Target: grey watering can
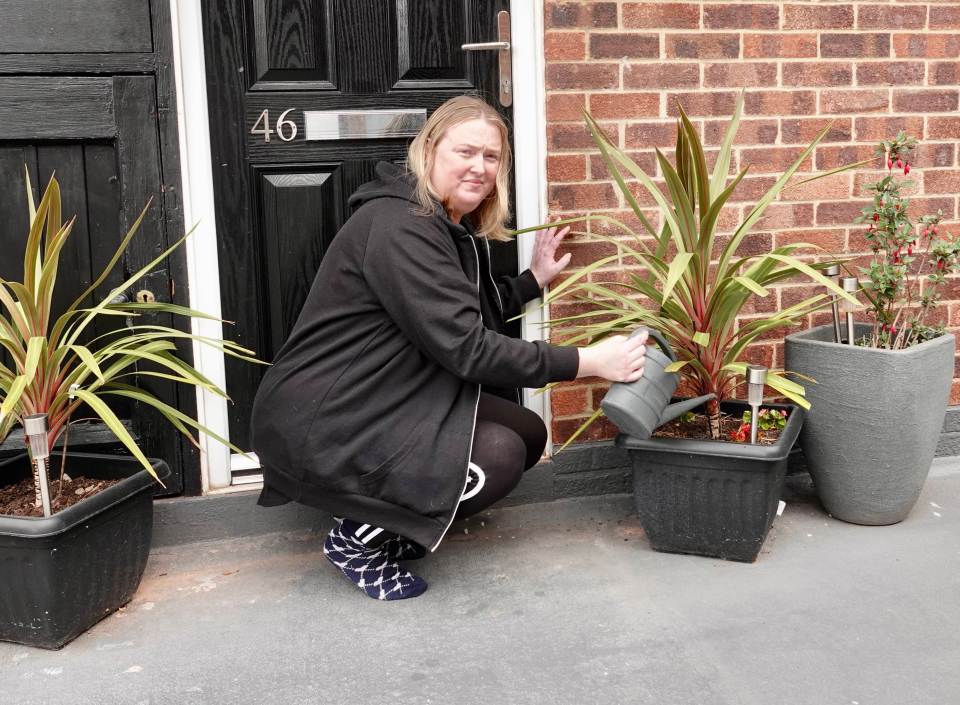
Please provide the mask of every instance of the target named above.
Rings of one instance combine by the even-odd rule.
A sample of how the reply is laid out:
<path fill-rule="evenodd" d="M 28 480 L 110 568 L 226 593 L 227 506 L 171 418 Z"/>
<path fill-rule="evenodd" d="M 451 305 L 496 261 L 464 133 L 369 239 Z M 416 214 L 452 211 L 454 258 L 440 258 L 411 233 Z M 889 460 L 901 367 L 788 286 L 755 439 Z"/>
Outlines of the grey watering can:
<path fill-rule="evenodd" d="M 677 373 L 664 371 L 667 366 L 678 359 L 664 336 L 658 331 L 646 328 L 639 328 L 631 334 L 631 338 L 645 331 L 649 334 L 643 375 L 639 380 L 629 383 L 613 383 L 601 403 L 601 407 L 605 414 L 622 432 L 641 439 L 647 439 L 657 427 L 715 397 L 713 393 L 671 404 L 670 400 L 677 387 L 679 378 Z M 661 349 L 649 345 L 649 340 L 655 340 Z"/>

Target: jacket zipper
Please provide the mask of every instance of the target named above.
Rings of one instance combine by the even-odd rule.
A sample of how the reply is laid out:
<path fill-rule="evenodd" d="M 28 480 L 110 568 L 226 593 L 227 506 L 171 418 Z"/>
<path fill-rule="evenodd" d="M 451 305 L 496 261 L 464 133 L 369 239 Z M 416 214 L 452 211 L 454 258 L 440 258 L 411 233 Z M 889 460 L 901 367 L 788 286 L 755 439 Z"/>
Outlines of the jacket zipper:
<path fill-rule="evenodd" d="M 476 384 L 476 396 L 474 408 L 472 427 L 470 435 L 471 441 L 465 469 L 463 484 L 458 495 L 457 504 L 459 504 L 459 498 L 463 495 L 469 480 L 469 472 L 470 454 L 472 450 L 476 424 L 480 392 L 480 386 Z M 455 506 L 452 512 L 449 520 L 441 535 L 429 550 L 432 552 L 439 546 L 449 529 L 456 515 L 457 506 Z M 473 236 L 468 236 L 474 247 L 477 276 L 477 284 L 478 298 L 480 295 L 480 277 L 479 254 Z"/>
<path fill-rule="evenodd" d="M 492 274 L 492 259 L 488 241 L 485 237 L 483 240 L 486 250 L 487 256 L 487 271 L 488 277 L 493 287 L 502 319 L 504 314 L 502 299 L 495 281 Z M 478 276 L 479 274 L 479 261 L 478 263 Z"/>

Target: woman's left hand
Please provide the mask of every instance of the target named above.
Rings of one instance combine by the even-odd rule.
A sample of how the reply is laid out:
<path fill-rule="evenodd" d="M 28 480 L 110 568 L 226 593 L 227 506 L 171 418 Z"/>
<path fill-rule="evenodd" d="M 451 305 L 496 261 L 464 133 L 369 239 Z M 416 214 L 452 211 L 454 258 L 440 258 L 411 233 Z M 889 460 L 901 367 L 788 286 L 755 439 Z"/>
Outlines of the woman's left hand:
<path fill-rule="evenodd" d="M 530 269 L 537 281 L 541 289 L 548 285 L 569 263 L 572 257 L 572 253 L 567 253 L 557 260 L 556 253 L 558 247 L 570 230 L 568 225 L 559 230 L 554 226 L 543 230 L 537 231 L 534 249 Z"/>

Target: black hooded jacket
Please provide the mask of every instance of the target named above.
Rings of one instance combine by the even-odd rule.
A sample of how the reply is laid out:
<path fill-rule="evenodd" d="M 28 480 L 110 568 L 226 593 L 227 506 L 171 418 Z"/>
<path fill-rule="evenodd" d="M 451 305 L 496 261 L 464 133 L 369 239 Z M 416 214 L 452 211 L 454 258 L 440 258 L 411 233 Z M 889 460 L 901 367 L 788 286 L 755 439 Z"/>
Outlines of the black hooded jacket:
<path fill-rule="evenodd" d="M 252 416 L 253 445 L 263 468 L 265 488 L 261 503 L 276 495 L 380 526 L 435 549 L 448 529 L 466 482 L 480 388 L 536 387 L 576 377 L 579 361 L 577 350 L 502 336 L 503 318 L 519 313 L 523 304 L 540 294 L 531 272 L 496 283 L 490 273 L 488 244 L 461 225 L 453 223 L 439 207 L 433 215 L 419 215 L 410 178 L 394 165 L 380 163 L 377 168 L 378 179 L 361 187 L 349 200 L 358 209 L 338 233 L 325 256 L 294 329 L 264 377 L 256 395 Z"/>

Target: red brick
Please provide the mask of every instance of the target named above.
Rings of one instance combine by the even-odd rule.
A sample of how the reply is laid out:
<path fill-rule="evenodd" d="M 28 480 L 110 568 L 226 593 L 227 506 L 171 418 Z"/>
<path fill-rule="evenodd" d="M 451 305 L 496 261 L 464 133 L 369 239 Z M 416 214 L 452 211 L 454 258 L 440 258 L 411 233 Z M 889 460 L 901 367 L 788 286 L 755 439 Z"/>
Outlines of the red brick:
<path fill-rule="evenodd" d="M 814 230 L 802 230 L 778 231 L 775 235 L 775 247 L 781 247 L 788 244 L 801 243 L 808 243 L 820 248 L 826 253 L 843 253 L 845 246 L 845 229 L 818 229 Z M 809 248 L 800 248 L 798 252 L 816 251 Z"/>
<path fill-rule="evenodd" d="M 660 115 L 660 93 L 597 93 L 590 96 L 590 114 L 597 119 L 611 119 L 618 120 L 649 116 L 656 117 Z"/>
<path fill-rule="evenodd" d="M 741 163 L 744 167 L 749 166 L 751 174 L 766 173 L 772 172 L 779 173 L 789 168 L 799 157 L 804 149 L 793 147 L 763 147 L 765 148 L 740 149 Z M 811 161 L 809 156 L 800 167 L 801 172 L 810 171 Z"/>
<path fill-rule="evenodd" d="M 833 200 L 849 197 L 851 192 L 852 177 L 850 173 L 839 173 L 804 183 L 799 183 L 809 177 L 805 175 L 795 175 L 781 194 L 781 201 L 810 201 Z"/>
<path fill-rule="evenodd" d="M 774 119 L 745 119 L 740 122 L 734 142 L 739 145 L 764 144 L 775 144 L 778 134 L 778 122 Z M 710 120 L 705 123 L 704 134 L 704 144 L 709 145 L 719 145 L 722 141 L 730 122 L 729 120 Z"/>
<path fill-rule="evenodd" d="M 923 84 L 925 72 L 925 66 L 923 62 L 908 62 L 904 61 L 890 62 L 881 62 L 858 63 L 856 69 L 857 83 L 862 86 L 867 85 L 905 85 L 914 84 L 919 85 Z"/>
<path fill-rule="evenodd" d="M 938 7 L 931 5 L 929 12 L 929 22 L 928 26 L 930 30 L 943 29 L 960 29 L 960 5 L 955 4 L 951 5 Z"/>
<path fill-rule="evenodd" d="M 851 140 L 851 118 L 785 118 L 780 121 L 781 127 L 781 140 L 783 144 L 809 144 L 829 124 L 833 123 L 821 143 L 840 142 L 847 142 Z"/>
<path fill-rule="evenodd" d="M 546 102 L 546 116 L 548 122 L 567 121 L 582 121 L 583 117 L 582 111 L 587 106 L 587 98 L 585 94 L 561 94 L 553 93 L 547 95 Z"/>
<path fill-rule="evenodd" d="M 851 145 L 847 146 L 818 146 L 815 151 L 816 169 L 820 171 L 828 170 L 873 158 L 874 145 Z"/>
<path fill-rule="evenodd" d="M 675 146 L 677 133 L 676 120 L 652 122 L 628 123 L 625 132 L 625 148 L 645 148 L 656 147 L 667 148 Z"/>
<path fill-rule="evenodd" d="M 607 242 L 588 241 L 584 242 L 575 241 L 564 243 L 560 249 L 565 253 L 572 253 L 570 267 L 582 267 L 601 259 L 617 253 L 617 246 Z M 592 210 L 591 206 L 587 205 L 578 207 L 580 211 Z M 554 187 L 558 188 L 575 188 L 573 187 Z"/>
<path fill-rule="evenodd" d="M 630 63 L 625 66 L 623 80 L 625 88 L 643 88 L 647 89 L 666 88 L 699 87 L 700 81 L 700 67 L 695 63 L 662 62 L 654 63 Z"/>
<path fill-rule="evenodd" d="M 746 34 L 743 38 L 743 54 L 745 58 L 775 58 L 779 59 L 794 58 L 809 58 L 816 57 L 818 53 L 818 39 L 816 34 L 794 34 L 773 33 L 769 34 Z"/>
<path fill-rule="evenodd" d="M 824 58 L 890 57 L 890 35 L 879 33 L 866 33 L 858 34 L 843 33 L 839 34 L 820 34 L 820 54 Z"/>
<path fill-rule="evenodd" d="M 813 204 L 805 203 L 772 203 L 765 210 L 763 214 L 754 227 L 759 230 L 776 230 L 800 227 L 808 227 L 813 225 L 814 210 Z M 772 248 L 772 238 L 767 247 L 766 252 Z M 752 205 L 746 207 L 748 213 Z M 761 252 L 745 254 L 763 254 Z"/>
<path fill-rule="evenodd" d="M 742 87 L 777 86 L 777 67 L 775 63 L 746 62 L 726 62 L 706 65 L 704 69 L 704 87 Z"/>
<path fill-rule="evenodd" d="M 926 118 L 927 124 L 925 137 L 928 139 L 960 139 L 960 117 L 938 117 L 931 116 Z"/>
<path fill-rule="evenodd" d="M 586 168 L 587 160 L 585 155 L 577 154 L 573 155 L 549 155 L 547 159 L 547 177 L 550 182 L 577 182 L 586 180 Z"/>
<path fill-rule="evenodd" d="M 617 6 L 615 2 L 595 2 L 584 4 L 576 2 L 555 2 L 551 1 L 545 6 L 546 28 L 571 27 L 617 27 Z"/>
<path fill-rule="evenodd" d="M 942 193 L 956 194 L 960 192 L 960 171 L 954 170 L 924 170 L 923 175 L 924 192 L 929 194 Z"/>
<path fill-rule="evenodd" d="M 658 58 L 660 54 L 660 40 L 658 35 L 633 33 L 590 33 L 590 57 L 595 58 Z"/>
<path fill-rule="evenodd" d="M 723 115 L 732 115 L 736 104 L 736 94 L 731 92 L 697 92 L 695 93 L 668 93 L 667 98 L 667 114 L 671 116 L 678 116 L 679 112 L 677 108 L 678 104 L 683 106 L 684 111 L 690 116 Z"/>
<path fill-rule="evenodd" d="M 575 443 L 604 440 L 616 437 L 618 430 L 606 417 L 601 417 L 577 437 Z M 554 443 L 562 444 L 574 434 L 587 417 L 582 418 L 554 420 L 551 425 Z"/>
<path fill-rule="evenodd" d="M 641 170 L 645 173 L 652 176 L 656 174 L 657 170 L 656 155 L 651 151 L 640 152 L 630 151 L 626 153 L 629 158 L 634 161 Z M 597 154 L 591 154 L 589 159 L 590 171 L 590 178 L 595 180 L 612 178 L 608 171 L 601 155 Z M 626 181 L 636 181 L 631 175 L 620 170 Z"/>
<path fill-rule="evenodd" d="M 852 225 L 855 219 L 860 216 L 863 208 L 869 205 L 871 201 L 861 201 L 843 200 L 845 201 L 820 203 L 816 207 L 816 222 L 817 226 L 828 225 Z"/>
<path fill-rule="evenodd" d="M 622 8 L 624 28 L 667 29 L 695 29 L 699 27 L 700 17 L 700 8 L 698 3 L 641 2 L 637 3 L 625 3 Z"/>
<path fill-rule="evenodd" d="M 666 37 L 665 58 L 708 59 L 740 58 L 740 34 L 668 34 Z"/>
<path fill-rule="evenodd" d="M 551 390 L 551 406 L 554 417 L 564 417 L 576 415 L 590 414 L 589 405 L 590 401 L 589 388 L 584 386 L 570 387 L 563 386 Z"/>
<path fill-rule="evenodd" d="M 595 144 L 585 124 L 579 123 L 577 124 L 552 124 L 547 126 L 547 142 L 549 150 L 557 150 L 572 149 L 576 150 L 595 149 Z M 617 126 L 600 126 L 615 144 L 619 143 Z"/>
<path fill-rule="evenodd" d="M 548 61 L 569 60 L 582 60 L 586 58 L 586 34 L 582 32 L 552 32 L 545 32 L 544 54 Z"/>
<path fill-rule="evenodd" d="M 898 57 L 923 58 L 952 58 L 960 56 L 960 36 L 952 34 L 910 33 L 908 34 L 894 34 L 893 39 L 893 45 L 894 55 Z"/>
<path fill-rule="evenodd" d="M 783 29 L 852 29 L 854 25 L 854 13 L 852 4 L 824 6 L 826 5 L 794 4 L 785 6 L 783 10 L 784 17 Z"/>
<path fill-rule="evenodd" d="M 748 176 L 740 181 L 730 198 L 729 203 L 747 202 L 754 205 L 759 199 L 765 195 L 777 180 L 777 176 L 768 176 L 752 177 Z"/>
<path fill-rule="evenodd" d="M 745 99 L 745 115 L 808 115 L 816 112 L 816 94 L 812 91 L 785 91 L 763 91 L 747 92 Z"/>
<path fill-rule="evenodd" d="M 806 62 L 784 63 L 782 69 L 782 80 L 784 86 L 839 86 L 851 84 L 853 71 L 849 62 Z"/>
<path fill-rule="evenodd" d="M 603 63 L 553 63 L 546 66 L 546 89 L 574 89 L 578 88 L 596 90 L 606 88 L 617 88 L 619 84 L 619 68 L 617 64 Z"/>
<path fill-rule="evenodd" d="M 941 196 L 933 196 L 921 198 L 915 198 L 910 201 L 910 213 L 915 217 L 923 213 L 935 213 L 938 211 L 943 211 L 944 220 L 952 220 L 957 217 L 956 201 L 952 195 L 947 197 Z"/>
<path fill-rule="evenodd" d="M 902 5 L 897 3 L 892 5 L 860 5 L 858 9 L 857 22 L 858 29 L 894 29 L 898 30 L 913 29 L 923 29 L 926 24 L 927 7 L 920 5 Z"/>
<path fill-rule="evenodd" d="M 888 175 L 885 159 L 877 158 L 870 166 L 862 167 L 854 172 L 854 186 L 853 193 L 855 197 L 863 197 L 871 194 L 867 187 L 871 184 L 879 181 Z M 901 195 L 912 197 L 918 193 L 917 183 L 914 179 L 914 186 L 910 187 L 905 186 L 901 187 Z"/>
<path fill-rule="evenodd" d="M 766 254 L 772 249 L 773 235 L 767 232 L 758 232 L 754 231 L 747 234 L 742 240 L 735 251 L 735 254 L 739 256 L 748 256 Z M 717 257 L 730 241 L 731 235 L 722 235 L 717 237 L 714 251 Z M 767 210 L 768 213 L 773 207 L 772 204 Z M 748 212 L 750 207 L 745 208 Z"/>
<path fill-rule="evenodd" d="M 885 90 L 826 90 L 821 93 L 820 112 L 829 114 L 837 113 L 887 112 L 889 105 L 889 92 Z"/>
<path fill-rule="evenodd" d="M 782 308 L 787 308 L 798 304 L 811 297 L 824 293 L 825 288 L 818 284 L 813 285 L 809 284 L 805 284 L 800 286 L 785 286 L 780 291 Z"/>
<path fill-rule="evenodd" d="M 773 367 L 774 353 L 775 346 L 771 344 L 750 344 L 744 348 L 740 358 L 741 360 L 750 364 L 755 364 L 762 365 L 769 368 Z M 762 306 L 764 308 L 759 308 L 754 312 L 761 313 L 771 312 L 775 310 L 776 303 L 774 295 L 769 295 L 765 298 L 756 296 L 752 296 L 747 302 L 748 307 L 751 304 Z M 742 312 L 747 313 L 753 312 L 747 310 L 746 305 Z M 765 305 L 761 302 L 770 302 Z M 766 308 L 769 306 L 773 306 L 773 308 Z"/>
<path fill-rule="evenodd" d="M 915 137 L 923 135 L 923 116 L 910 116 L 893 116 L 856 118 L 855 123 L 856 140 L 862 142 L 877 142 L 891 138 L 902 130 Z"/>
<path fill-rule="evenodd" d="M 952 61 L 948 62 L 936 62 L 931 64 L 929 70 L 929 78 L 928 83 L 931 85 L 955 85 L 960 84 L 960 61 Z"/>
<path fill-rule="evenodd" d="M 779 28 L 779 7 L 775 4 L 747 4 L 726 3 L 722 4 L 704 4 L 703 25 L 705 29 L 754 29 L 758 30 Z"/>
<path fill-rule="evenodd" d="M 897 112 L 944 112 L 955 111 L 958 106 L 958 90 L 930 89 L 922 89 L 920 90 L 900 90 L 894 91 L 893 100 L 893 109 Z"/>
<path fill-rule="evenodd" d="M 951 220 L 956 217 L 955 199 L 952 195 L 948 197 L 938 196 L 914 198 L 911 200 L 909 208 L 911 214 L 915 217 L 921 214 L 932 214 L 937 212 L 938 210 L 943 212 L 945 220 Z"/>
<path fill-rule="evenodd" d="M 928 142 L 920 144 L 911 160 L 912 166 L 931 167 L 950 167 L 955 165 L 955 143 L 933 143 Z"/>

